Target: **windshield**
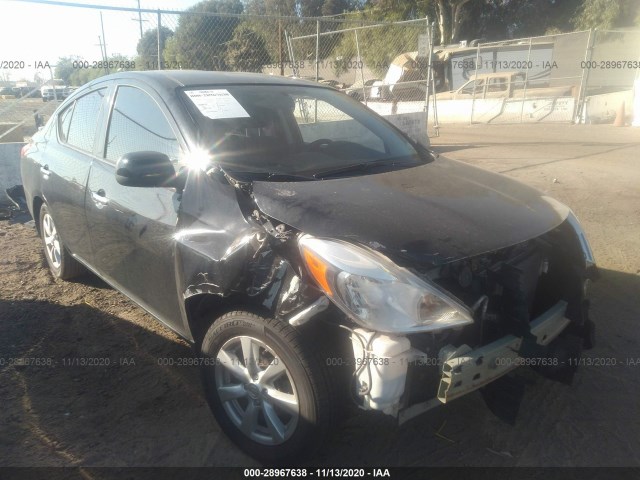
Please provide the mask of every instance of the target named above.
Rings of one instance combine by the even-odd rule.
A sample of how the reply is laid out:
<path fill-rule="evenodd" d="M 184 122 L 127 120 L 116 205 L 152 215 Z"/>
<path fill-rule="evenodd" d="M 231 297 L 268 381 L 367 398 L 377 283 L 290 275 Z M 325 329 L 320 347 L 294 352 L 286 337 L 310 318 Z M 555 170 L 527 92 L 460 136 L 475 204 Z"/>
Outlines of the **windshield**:
<path fill-rule="evenodd" d="M 396 168 L 419 165 L 431 159 L 427 151 L 409 140 L 361 104 L 332 89 L 300 86 L 258 85 L 217 85 L 183 90 L 184 99 L 197 120 L 201 147 L 209 151 L 220 166 L 229 172 L 241 174 L 256 174 L 262 178 L 282 178 L 289 175 L 292 179 L 319 178 L 332 171 L 344 176 L 376 172 L 381 168 Z"/>

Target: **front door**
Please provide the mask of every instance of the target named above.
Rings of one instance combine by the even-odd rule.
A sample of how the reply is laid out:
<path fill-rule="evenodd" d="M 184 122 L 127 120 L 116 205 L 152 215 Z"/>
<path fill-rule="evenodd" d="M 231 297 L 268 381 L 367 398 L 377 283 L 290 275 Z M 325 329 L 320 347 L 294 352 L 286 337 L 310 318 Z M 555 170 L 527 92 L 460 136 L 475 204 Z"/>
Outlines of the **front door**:
<path fill-rule="evenodd" d="M 181 333 L 185 331 L 175 276 L 175 252 L 173 236 L 176 228 L 179 194 L 172 188 L 154 188 L 126 187 L 116 182 L 115 164 L 122 155 L 136 151 L 155 151 L 167 154 L 175 163 L 180 158 L 181 147 L 173 120 L 161 99 L 137 85 L 133 84 L 117 86 L 107 129 L 103 158 L 94 162 L 89 176 L 86 212 L 93 247 L 92 264 L 111 282 L 173 329 Z"/>

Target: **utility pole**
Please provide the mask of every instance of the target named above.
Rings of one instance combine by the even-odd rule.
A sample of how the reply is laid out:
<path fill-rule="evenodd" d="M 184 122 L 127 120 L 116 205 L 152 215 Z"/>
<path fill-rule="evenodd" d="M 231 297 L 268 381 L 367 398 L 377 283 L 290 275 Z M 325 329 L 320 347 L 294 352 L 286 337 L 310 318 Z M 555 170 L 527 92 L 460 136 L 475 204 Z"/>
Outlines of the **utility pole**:
<path fill-rule="evenodd" d="M 100 17 L 102 36 L 104 61 L 105 67 L 105 71 L 108 75 L 110 72 L 108 66 L 108 59 L 106 45 L 106 39 L 104 31 L 104 25 L 103 20 L 102 11 L 100 11 Z"/>
<path fill-rule="evenodd" d="M 142 22 L 141 11 L 141 7 L 140 0 L 137 0 L 138 10 L 138 16 L 140 33 L 140 37 L 142 40 L 143 34 Z"/>
<path fill-rule="evenodd" d="M 104 55 L 103 45 L 102 38 L 99 34 L 98 37 L 99 42 L 98 44 L 94 44 L 95 46 L 99 46 L 102 60 L 104 61 L 105 58 Z"/>
<path fill-rule="evenodd" d="M 141 5 L 140 0 L 137 0 L 138 10 L 138 18 L 131 18 L 131 20 L 139 23 L 140 39 L 142 39 L 143 35 L 143 22 L 147 22 L 150 21 L 146 19 L 142 19 L 141 12 Z"/>

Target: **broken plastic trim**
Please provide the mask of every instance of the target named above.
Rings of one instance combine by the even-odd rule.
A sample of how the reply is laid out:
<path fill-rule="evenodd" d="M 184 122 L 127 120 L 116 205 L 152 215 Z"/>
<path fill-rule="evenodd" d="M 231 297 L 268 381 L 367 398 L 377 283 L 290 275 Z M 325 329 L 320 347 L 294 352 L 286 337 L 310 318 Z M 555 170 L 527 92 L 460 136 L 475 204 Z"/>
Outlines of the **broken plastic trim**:
<path fill-rule="evenodd" d="M 330 303 L 329 299 L 325 296 L 321 296 L 314 302 L 310 305 L 299 312 L 291 316 L 288 321 L 290 325 L 296 327 L 304 324 L 308 322 L 312 317 L 321 312 L 327 309 Z"/>

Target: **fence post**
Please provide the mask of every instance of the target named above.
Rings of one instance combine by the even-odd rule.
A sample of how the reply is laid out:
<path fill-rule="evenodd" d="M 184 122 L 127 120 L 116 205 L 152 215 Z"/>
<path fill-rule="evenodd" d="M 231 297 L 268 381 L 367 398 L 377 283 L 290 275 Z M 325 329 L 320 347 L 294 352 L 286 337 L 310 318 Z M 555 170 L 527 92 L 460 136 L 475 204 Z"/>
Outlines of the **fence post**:
<path fill-rule="evenodd" d="M 367 104 L 367 100 L 365 84 L 363 69 L 364 68 L 360 68 L 363 96 L 364 102 L 366 106 Z M 357 30 L 354 30 L 356 47 L 357 51 L 357 62 L 362 62 L 361 56 L 360 53 L 358 37 Z"/>
<path fill-rule="evenodd" d="M 586 90 L 590 69 L 588 67 L 592 58 L 595 41 L 595 31 L 592 27 L 589 31 L 583 64 L 582 74 L 581 79 L 578 96 L 574 109 L 573 118 L 575 123 L 580 123 L 582 117 L 584 112 L 586 95 Z"/>
<path fill-rule="evenodd" d="M 51 66 L 49 66 L 49 70 L 51 79 L 51 83 L 53 88 L 54 95 L 54 99 L 57 103 L 58 100 L 57 93 L 55 86 L 55 83 L 54 74 L 52 69 Z"/>
<path fill-rule="evenodd" d="M 426 34 L 429 40 L 428 49 L 427 77 L 425 92 L 425 105 L 426 119 L 426 123 L 428 126 L 429 108 L 429 83 L 431 78 L 432 68 L 432 56 L 431 41 L 429 23 L 429 18 L 427 15 L 426 20 Z"/>
<path fill-rule="evenodd" d="M 475 65 L 475 75 L 474 73 L 475 80 L 473 90 L 472 104 L 471 108 L 470 117 L 470 124 L 473 124 L 473 117 L 475 105 L 476 90 L 478 71 L 478 67 L 480 47 L 480 41 L 477 46 L 477 49 Z"/>
<path fill-rule="evenodd" d="M 433 45 L 433 33 L 435 22 L 433 22 L 429 31 L 429 46 L 430 78 L 433 101 L 433 114 L 435 134 L 436 137 L 439 137 L 439 122 L 437 108 L 436 92 L 435 75 L 433 71 L 432 65 Z M 428 116 L 427 121 L 428 123 Z"/>
<path fill-rule="evenodd" d="M 158 70 L 162 70 L 162 64 L 161 66 L 162 61 L 161 56 L 161 38 L 160 34 L 161 28 L 161 14 L 159 8 L 157 11 L 157 48 Z"/>
<path fill-rule="evenodd" d="M 529 64 L 531 55 L 532 43 L 532 37 L 529 38 L 529 43 L 527 61 L 527 66 L 525 74 L 525 80 L 523 92 L 523 96 L 521 104 L 521 108 L 520 123 L 523 123 L 523 115 L 528 83 L 528 78 Z"/>
<path fill-rule="evenodd" d="M 318 19 L 316 22 L 316 49 L 315 70 L 315 79 L 317 83 L 319 79 L 319 53 L 320 31 L 320 22 Z"/>
<path fill-rule="evenodd" d="M 280 75 L 280 76 L 284 76 L 283 50 L 282 37 L 282 19 L 278 17 L 278 37 L 279 53 Z"/>

